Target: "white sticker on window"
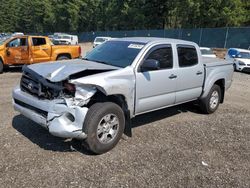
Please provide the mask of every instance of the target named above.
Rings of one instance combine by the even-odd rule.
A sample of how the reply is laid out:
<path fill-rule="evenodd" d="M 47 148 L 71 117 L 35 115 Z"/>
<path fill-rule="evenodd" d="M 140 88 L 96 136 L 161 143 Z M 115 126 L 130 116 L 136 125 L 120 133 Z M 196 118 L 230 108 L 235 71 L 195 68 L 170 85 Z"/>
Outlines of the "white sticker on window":
<path fill-rule="evenodd" d="M 141 49 L 145 46 L 144 45 L 138 44 L 130 44 L 128 47 L 128 48 Z"/>

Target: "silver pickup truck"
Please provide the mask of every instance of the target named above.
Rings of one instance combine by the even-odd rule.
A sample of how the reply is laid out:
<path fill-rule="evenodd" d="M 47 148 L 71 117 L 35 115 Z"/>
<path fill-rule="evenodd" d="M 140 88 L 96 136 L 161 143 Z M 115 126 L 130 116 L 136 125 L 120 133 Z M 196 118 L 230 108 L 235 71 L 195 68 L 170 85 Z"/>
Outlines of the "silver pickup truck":
<path fill-rule="evenodd" d="M 233 73 L 233 65 L 218 59 L 202 58 L 198 45 L 192 42 L 171 39 L 153 38 L 123 38 L 110 40 L 95 48 L 83 59 L 32 65 L 23 67 L 23 73 L 20 84 L 13 91 L 13 104 L 15 109 L 25 116 L 49 130 L 52 135 L 65 138 L 74 138 L 83 140 L 83 145 L 96 154 L 100 154 L 111 150 L 118 142 L 125 130 L 131 130 L 130 120 L 137 115 L 183 103 L 191 101 L 198 101 L 204 113 L 213 113 L 224 100 L 224 93 L 231 86 Z"/>

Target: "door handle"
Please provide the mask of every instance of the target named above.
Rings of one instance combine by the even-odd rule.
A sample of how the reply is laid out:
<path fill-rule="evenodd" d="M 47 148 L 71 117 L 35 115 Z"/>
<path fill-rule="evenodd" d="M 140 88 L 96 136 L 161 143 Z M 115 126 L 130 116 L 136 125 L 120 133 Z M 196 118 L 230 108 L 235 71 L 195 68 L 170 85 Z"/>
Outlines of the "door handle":
<path fill-rule="evenodd" d="M 48 48 L 42 48 L 42 50 L 48 50 Z"/>
<path fill-rule="evenodd" d="M 173 79 L 177 78 L 177 75 L 171 74 L 169 77 L 169 79 Z"/>
<path fill-rule="evenodd" d="M 204 73 L 202 71 L 198 71 L 196 74 L 196 75 L 200 75 Z"/>

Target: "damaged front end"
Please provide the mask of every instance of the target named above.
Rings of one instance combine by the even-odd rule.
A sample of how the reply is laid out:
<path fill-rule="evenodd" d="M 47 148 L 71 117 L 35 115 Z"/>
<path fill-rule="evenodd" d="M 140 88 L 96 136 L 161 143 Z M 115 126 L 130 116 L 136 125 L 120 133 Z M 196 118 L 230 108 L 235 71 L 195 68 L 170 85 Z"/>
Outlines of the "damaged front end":
<path fill-rule="evenodd" d="M 79 87 L 75 85 L 70 83 L 66 80 L 58 82 L 51 82 L 27 67 L 23 67 L 23 75 L 21 80 L 20 87 L 15 88 L 13 92 L 13 98 L 14 108 L 25 116 L 39 124 L 44 127 L 48 129 L 51 134 L 60 137 L 67 138 L 71 138 L 84 139 L 88 136 L 82 131 L 83 122 L 88 111 L 87 105 L 91 98 L 96 92 L 96 88 L 92 86 L 88 85 Z"/>

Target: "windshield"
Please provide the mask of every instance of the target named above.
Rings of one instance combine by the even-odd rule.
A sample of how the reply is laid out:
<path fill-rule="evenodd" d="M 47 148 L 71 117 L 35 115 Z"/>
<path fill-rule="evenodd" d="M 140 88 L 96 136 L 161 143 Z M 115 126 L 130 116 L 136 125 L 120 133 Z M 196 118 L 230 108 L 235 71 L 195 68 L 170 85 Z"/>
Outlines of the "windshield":
<path fill-rule="evenodd" d="M 4 44 L 10 37 L 3 37 L 5 38 L 0 38 L 0 45 Z"/>
<path fill-rule="evenodd" d="M 126 67 L 132 64 L 132 63 L 142 48 L 144 47 L 145 43 L 134 42 L 126 41 L 108 41 L 98 46 L 91 51 L 91 52 L 86 55 L 84 59 L 87 60 L 98 62 L 114 66 L 121 67 Z"/>
<path fill-rule="evenodd" d="M 203 55 L 214 55 L 213 51 L 210 49 L 201 49 L 202 56 Z"/>
<path fill-rule="evenodd" d="M 239 58 L 250 59 L 250 53 L 248 52 L 241 52 L 235 56 L 237 57 L 235 58 Z"/>

